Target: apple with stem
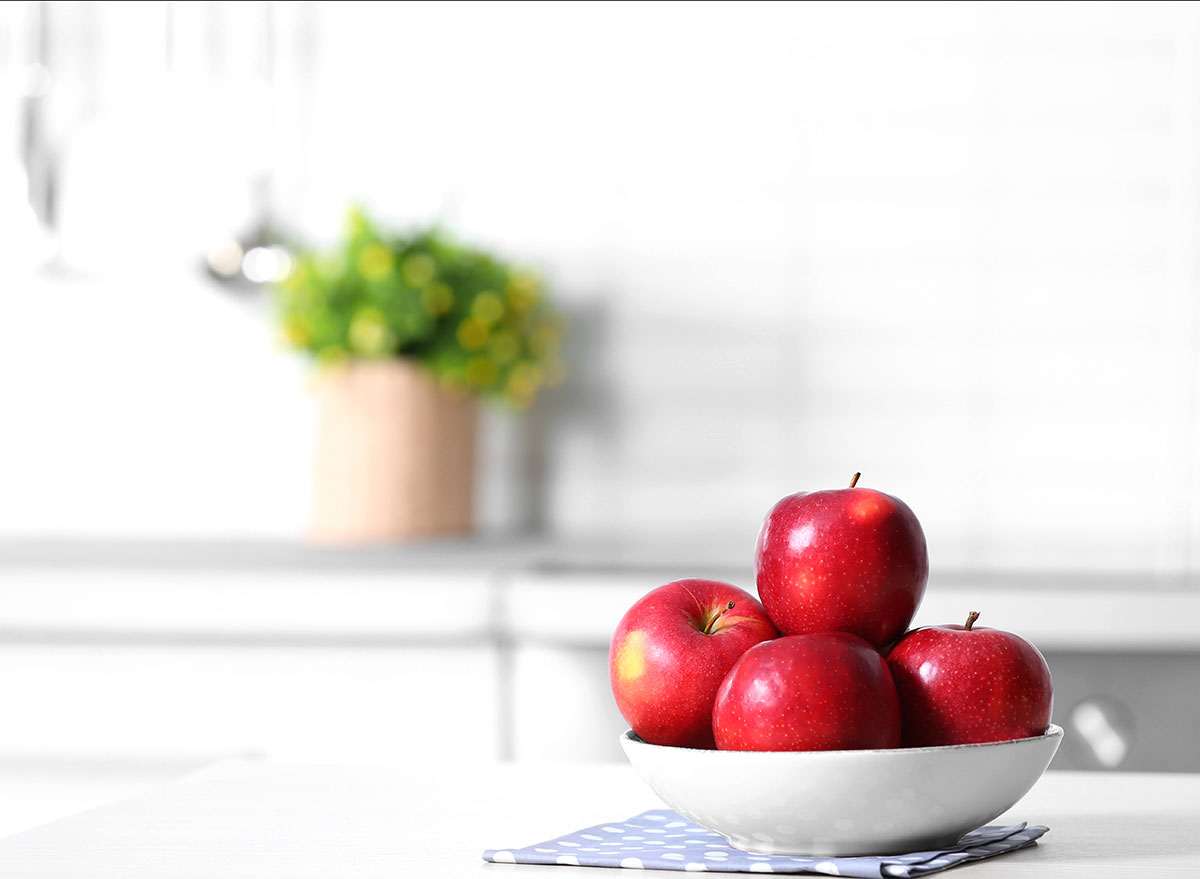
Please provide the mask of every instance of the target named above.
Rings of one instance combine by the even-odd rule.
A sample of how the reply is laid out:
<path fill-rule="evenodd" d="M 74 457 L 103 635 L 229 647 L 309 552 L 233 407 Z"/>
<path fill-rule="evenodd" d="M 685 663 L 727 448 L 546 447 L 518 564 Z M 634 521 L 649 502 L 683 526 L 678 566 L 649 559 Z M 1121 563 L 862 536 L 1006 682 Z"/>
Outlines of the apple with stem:
<path fill-rule="evenodd" d="M 756 589 L 771 619 L 785 635 L 841 631 L 857 634 L 878 649 L 888 646 L 906 630 L 924 594 L 928 571 L 928 554 L 923 529 L 910 508 L 898 498 L 857 485 L 860 474 L 855 473 L 849 488 L 799 493 L 782 498 L 768 513 L 758 535 L 755 559 Z"/>
<path fill-rule="evenodd" d="M 887 660 L 900 698 L 904 747 L 917 747 L 1003 741 L 1044 735 L 1050 721 L 1053 702 L 1051 675 L 1045 659 L 1033 644 L 1011 632 L 974 626 L 980 614 L 972 610 L 964 625 L 948 625 L 920 628 L 906 634 L 888 653 Z"/>
<path fill-rule="evenodd" d="M 713 709 L 713 729 L 719 750 L 800 751 L 896 748 L 901 740 L 900 710 L 896 690 L 886 663 L 872 646 L 856 635 L 841 632 L 788 636 L 754 645 L 737 661 L 720 686 Z"/>
<path fill-rule="evenodd" d="M 624 615 L 613 634 L 609 658 L 611 686 L 619 711 L 640 738 L 654 744 L 698 748 L 714 748 L 711 720 L 715 693 L 728 671 L 748 648 L 779 634 L 758 600 L 733 584 L 704 579 L 683 579 L 658 587 L 636 602 Z"/>

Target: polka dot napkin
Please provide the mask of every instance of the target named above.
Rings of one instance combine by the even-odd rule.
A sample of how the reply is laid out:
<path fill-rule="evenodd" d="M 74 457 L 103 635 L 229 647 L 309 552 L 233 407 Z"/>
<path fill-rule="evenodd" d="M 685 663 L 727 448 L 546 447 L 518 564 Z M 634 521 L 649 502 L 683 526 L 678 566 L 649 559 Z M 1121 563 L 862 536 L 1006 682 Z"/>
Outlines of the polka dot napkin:
<path fill-rule="evenodd" d="M 547 864 L 697 871 L 769 873 L 808 873 L 852 877 L 915 877 L 1033 845 L 1048 828 L 1021 824 L 1009 826 L 986 826 L 966 834 L 956 846 L 942 851 L 929 851 L 879 857 L 820 858 L 753 854 L 730 847 L 718 834 L 701 827 L 668 810 L 651 810 L 624 821 L 591 827 L 529 847 L 484 851 L 483 860 L 500 863 Z"/>

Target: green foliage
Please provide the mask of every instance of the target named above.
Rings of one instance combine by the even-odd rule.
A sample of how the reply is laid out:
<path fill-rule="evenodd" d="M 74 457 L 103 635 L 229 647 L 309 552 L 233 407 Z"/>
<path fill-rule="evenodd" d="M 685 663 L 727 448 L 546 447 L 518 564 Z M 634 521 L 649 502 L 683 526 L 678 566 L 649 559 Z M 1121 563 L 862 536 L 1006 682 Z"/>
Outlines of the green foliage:
<path fill-rule="evenodd" d="M 562 381 L 563 369 L 557 354 L 563 318 L 545 298 L 539 277 L 514 269 L 487 253 L 459 244 L 435 227 L 402 236 L 379 228 L 360 209 L 350 211 L 344 242 L 333 252 L 305 252 L 297 255 L 292 272 L 277 288 L 278 310 L 283 337 L 288 345 L 311 353 L 319 363 L 333 363 L 347 359 L 411 358 L 425 365 L 448 389 L 497 398 L 518 409 L 528 407 L 541 386 Z"/>

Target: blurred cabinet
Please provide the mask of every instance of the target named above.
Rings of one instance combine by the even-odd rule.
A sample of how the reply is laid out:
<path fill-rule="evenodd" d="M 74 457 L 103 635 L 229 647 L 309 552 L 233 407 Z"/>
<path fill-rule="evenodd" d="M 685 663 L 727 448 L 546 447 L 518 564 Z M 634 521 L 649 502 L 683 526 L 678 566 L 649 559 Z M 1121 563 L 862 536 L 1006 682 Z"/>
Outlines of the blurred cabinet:
<path fill-rule="evenodd" d="M 185 552 L 182 558 L 134 558 L 130 565 L 94 560 L 78 564 L 67 554 L 57 563 L 0 566 L 0 781 L 0 835 L 141 790 L 225 757 L 255 755 L 295 761 L 398 763 L 453 757 L 456 761 L 495 760 L 502 756 L 501 663 L 495 635 L 493 565 L 406 564 L 317 553 L 281 563 L 227 551 L 210 559 Z"/>
<path fill-rule="evenodd" d="M 1067 732 L 1053 763 L 1055 769 L 1154 771 L 1200 771 L 1200 753 L 1195 732 L 1200 728 L 1200 652 L 1136 653 L 1071 652 L 1049 652 L 1047 656 L 1055 686 L 1054 718 Z"/>
<path fill-rule="evenodd" d="M 511 758 L 521 762 L 623 760 L 617 737 L 628 727 L 618 712 L 609 687 L 607 646 L 564 643 L 524 643 L 514 647 L 512 659 L 511 733 Z"/>
<path fill-rule="evenodd" d="M 498 758 L 497 660 L 489 645 L 388 647 L 231 645 L 134 645 L 11 645 L 0 647 L 0 703 L 7 707 L 0 730 L 0 755 L 31 754 L 139 762 L 254 754 L 301 761 L 367 760 L 389 763 L 433 749 L 467 760 Z"/>

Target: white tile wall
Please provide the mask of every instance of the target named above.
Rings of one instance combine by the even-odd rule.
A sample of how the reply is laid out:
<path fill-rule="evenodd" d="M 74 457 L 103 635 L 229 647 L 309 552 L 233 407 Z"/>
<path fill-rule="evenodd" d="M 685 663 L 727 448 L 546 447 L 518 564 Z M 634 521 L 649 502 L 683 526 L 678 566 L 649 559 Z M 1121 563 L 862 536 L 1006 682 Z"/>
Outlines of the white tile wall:
<path fill-rule="evenodd" d="M 333 233 L 346 198 L 357 197 L 396 222 L 441 215 L 467 235 L 543 266 L 574 315 L 573 381 L 537 416 L 548 432 L 533 491 L 547 529 L 562 536 L 709 534 L 750 544 L 764 509 L 786 491 L 843 484 L 852 472 L 907 499 L 925 523 L 936 567 L 1193 570 L 1200 566 L 1200 11 L 1196 4 L 406 4 L 391 8 L 341 3 L 276 7 L 275 199 L 279 216 L 315 238 Z M 206 460 L 241 489 L 237 533 L 292 534 L 300 520 L 302 392 L 298 387 L 270 424 L 256 420 L 248 456 L 234 442 L 190 440 L 183 429 L 162 433 L 182 460 Z M 72 526 L 228 532 L 221 494 L 198 486 L 188 511 L 149 503 L 161 495 L 131 486 L 144 507 L 104 518 L 93 502 Z M 522 457 L 522 431 L 498 416 L 488 443 L 484 521 L 512 525 L 526 492 L 506 470 Z M 238 370 L 266 374 L 268 360 L 240 338 L 206 394 L 192 399 L 197 424 L 250 404 Z M 0 522 L 7 531 L 54 527 L 62 509 L 34 495 L 39 481 L 16 474 Z M 95 319 L 116 333 L 82 345 L 102 372 L 111 342 L 136 340 L 119 301 Z M 66 492 L 111 486 L 80 466 Z M 68 411 L 41 411 L 54 435 L 76 423 Z M 137 390 L 101 384 L 108 400 L 136 400 Z M 293 393 L 279 376 L 256 386 L 274 395 Z M 180 343 L 183 356 L 201 357 L 214 346 Z M 203 308 L 180 304 L 178 327 Z M 283 454 L 264 468 L 261 448 Z M 117 463 L 136 458 L 114 447 Z"/>

